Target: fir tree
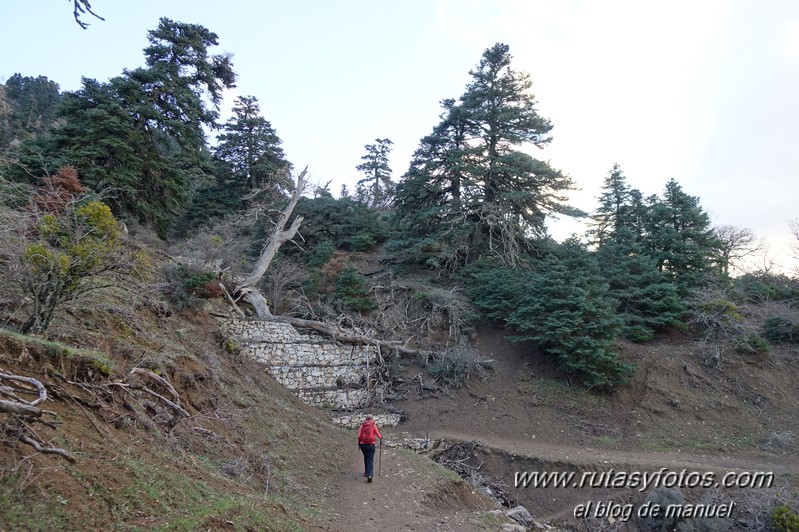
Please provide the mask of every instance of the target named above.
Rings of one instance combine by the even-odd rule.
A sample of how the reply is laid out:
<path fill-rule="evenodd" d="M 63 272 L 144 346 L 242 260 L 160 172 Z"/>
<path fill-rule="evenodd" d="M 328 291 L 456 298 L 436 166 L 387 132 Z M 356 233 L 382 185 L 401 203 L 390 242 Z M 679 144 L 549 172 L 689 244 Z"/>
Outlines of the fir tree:
<path fill-rule="evenodd" d="M 207 48 L 217 44 L 217 36 L 202 26 L 176 22 L 163 18 L 156 30 L 149 32 L 150 46 L 145 49 L 146 67 L 124 72 L 106 83 L 84 78 L 82 90 L 67 94 L 60 113 L 64 123 L 55 129 L 51 137 L 29 147 L 25 153 L 30 167 L 51 169 L 70 164 L 77 168 L 85 184 L 96 191 L 107 191 L 115 211 L 132 213 L 143 221 L 152 223 L 163 237 L 179 207 L 185 203 L 194 187 L 210 180 L 210 158 L 202 126 L 213 127 L 217 117 L 222 88 L 234 87 L 234 76 L 228 55 L 210 55 Z M 46 154 L 45 161 L 37 160 L 40 153 Z"/>
<path fill-rule="evenodd" d="M 374 209 L 388 207 L 394 190 L 394 184 L 391 180 L 391 169 L 388 164 L 388 158 L 393 144 L 391 140 L 377 138 L 374 144 L 365 145 L 366 154 L 360 158 L 364 161 L 355 168 L 363 173 L 365 177 L 357 182 L 356 195 L 357 199 Z"/>
<path fill-rule="evenodd" d="M 230 176 L 236 181 L 245 183 L 251 188 L 270 188 L 276 193 L 285 193 L 293 185 L 286 177 L 291 166 L 286 159 L 281 146 L 282 142 L 269 122 L 261 116 L 258 101 L 254 96 L 238 97 L 233 108 L 233 116 L 222 127 L 223 133 L 217 136 L 218 144 L 214 151 L 215 157 L 230 166 Z"/>
<path fill-rule="evenodd" d="M 529 92 L 532 84 L 527 74 L 512 69 L 508 45 L 498 44 L 484 52 L 482 60 L 470 74 L 472 79 L 459 101 L 445 100 L 441 122 L 421 142 L 397 195 L 397 213 L 404 232 L 422 244 L 432 265 L 455 270 L 483 255 L 495 256 L 512 264 L 518 262 L 522 248 L 530 244 L 531 239 L 546 237 L 546 216 L 553 214 L 578 214 L 565 204 L 563 193 L 573 187 L 571 180 L 545 162 L 536 159 L 516 148 L 527 145 L 542 147 L 550 142 L 551 123 L 537 113 L 533 96 Z"/>

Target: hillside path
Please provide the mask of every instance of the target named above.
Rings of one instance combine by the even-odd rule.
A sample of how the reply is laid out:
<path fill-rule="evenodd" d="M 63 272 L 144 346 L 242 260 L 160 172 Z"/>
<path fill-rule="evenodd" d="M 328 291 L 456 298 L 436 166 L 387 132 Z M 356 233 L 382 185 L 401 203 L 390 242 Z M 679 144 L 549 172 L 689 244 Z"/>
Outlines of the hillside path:
<path fill-rule="evenodd" d="M 619 450 L 572 446 L 563 444 L 538 441 L 534 439 L 478 434 L 468 434 L 446 431 L 430 431 L 429 439 L 441 439 L 449 441 L 478 441 L 489 447 L 517 454 L 534 457 L 547 462 L 560 462 L 586 465 L 595 464 L 612 464 L 641 467 L 648 469 L 667 467 L 671 469 L 729 470 L 770 471 L 777 473 L 799 473 L 799 457 L 791 456 L 780 457 L 776 456 L 701 454 L 677 451 L 664 452 L 635 450 Z"/>
<path fill-rule="evenodd" d="M 476 510 L 488 508 L 488 500 L 476 495 L 464 484 L 442 476 L 441 471 L 433 469 L 425 457 L 415 455 L 409 451 L 384 446 L 379 476 L 378 471 L 379 454 L 375 456 L 375 476 L 370 484 L 363 476 L 363 459 L 358 447 L 354 444 L 346 452 L 350 468 L 337 479 L 335 505 L 336 516 L 325 530 L 344 531 L 369 529 L 399 531 L 426 531 L 430 530 L 449 531 L 482 530 Z"/>

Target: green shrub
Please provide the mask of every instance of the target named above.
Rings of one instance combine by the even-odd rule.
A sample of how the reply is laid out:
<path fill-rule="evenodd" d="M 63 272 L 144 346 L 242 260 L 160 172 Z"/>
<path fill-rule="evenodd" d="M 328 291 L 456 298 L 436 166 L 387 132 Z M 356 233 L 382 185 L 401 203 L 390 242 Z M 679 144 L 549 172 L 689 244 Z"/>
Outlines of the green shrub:
<path fill-rule="evenodd" d="M 760 355 L 769 352 L 770 348 L 766 340 L 758 334 L 754 333 L 750 333 L 742 337 L 737 338 L 735 344 L 735 349 L 740 352 L 745 354 Z"/>
<path fill-rule="evenodd" d="M 786 318 L 774 316 L 767 319 L 763 325 L 763 336 L 770 341 L 776 343 L 799 343 L 799 325 Z"/>
<path fill-rule="evenodd" d="M 331 259 L 336 249 L 333 243 L 327 239 L 318 243 L 313 249 L 307 259 L 308 268 L 319 268 Z"/>
<path fill-rule="evenodd" d="M 618 301 L 608 296 L 608 290 L 595 259 L 579 243 L 572 241 L 563 245 L 558 251 L 543 260 L 538 271 L 486 265 L 470 268 L 468 274 L 469 292 L 476 307 L 488 318 L 513 327 L 520 333 L 511 340 L 518 341 L 533 341 L 556 361 L 560 370 L 575 376 L 587 387 L 608 390 L 627 382 L 635 372 L 634 366 L 618 358 L 613 346 L 615 340 L 622 332 L 622 322 L 615 312 Z"/>
<path fill-rule="evenodd" d="M 735 287 L 736 296 L 746 301 L 760 302 L 765 301 L 796 301 L 799 297 L 799 281 L 795 280 L 783 275 L 778 275 L 759 273 L 750 273 L 742 276 L 736 280 Z"/>
<path fill-rule="evenodd" d="M 20 257 L 26 280 L 23 285 L 32 303 L 29 316 L 21 328 L 22 332 L 43 333 L 48 329 L 57 309 L 66 302 L 109 283 L 117 283 L 120 278 L 130 273 L 134 264 L 128 250 L 121 242 L 121 231 L 108 206 L 100 201 L 92 201 L 73 207 L 71 203 L 61 211 L 43 213 L 27 231 L 24 237 L 30 240 Z M 54 199 L 50 197 L 39 201 L 44 202 Z"/>
<path fill-rule="evenodd" d="M 645 501 L 651 507 L 659 507 L 660 510 L 640 519 L 642 530 L 654 532 L 670 532 L 674 530 L 680 517 L 674 516 L 666 516 L 666 510 L 669 505 L 682 505 L 685 499 L 679 489 L 663 487 L 658 487 L 648 494 Z"/>
<path fill-rule="evenodd" d="M 799 514 L 795 513 L 788 506 L 782 505 L 774 508 L 771 515 L 771 525 L 774 530 L 778 532 L 799 532 Z"/>
<path fill-rule="evenodd" d="M 376 245 L 376 241 L 370 232 L 361 231 L 349 239 L 348 241 L 350 249 L 354 251 L 366 251 L 373 248 Z"/>
<path fill-rule="evenodd" d="M 354 267 L 347 265 L 341 272 L 336 280 L 336 286 L 335 299 L 341 303 L 344 308 L 351 310 L 362 312 L 368 311 L 377 307 L 376 303 L 369 297 L 367 288 L 365 278 L 356 271 Z"/>
<path fill-rule="evenodd" d="M 202 304 L 202 300 L 221 297 L 222 293 L 216 274 L 212 272 L 203 272 L 181 265 L 166 265 L 161 270 L 162 275 L 165 279 L 164 292 L 178 311 L 185 309 L 198 310 Z"/>
<path fill-rule="evenodd" d="M 630 341 L 638 343 L 643 343 L 651 340 L 654 336 L 654 332 L 651 328 L 641 325 L 623 326 L 623 336 Z"/>

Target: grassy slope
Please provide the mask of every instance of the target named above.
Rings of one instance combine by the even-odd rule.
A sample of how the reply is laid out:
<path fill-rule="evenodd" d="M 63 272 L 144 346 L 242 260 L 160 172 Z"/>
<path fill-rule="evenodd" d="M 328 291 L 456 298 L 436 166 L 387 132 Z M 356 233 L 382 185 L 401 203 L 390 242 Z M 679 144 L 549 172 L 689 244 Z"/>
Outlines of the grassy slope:
<path fill-rule="evenodd" d="M 342 467 L 332 450 L 349 442 L 350 437 L 278 385 L 254 363 L 222 349 L 214 335 L 215 321 L 208 317 L 189 320 L 176 316 L 165 318 L 140 307 L 123 328 L 107 314 L 84 311 L 80 316 L 88 333 L 77 339 L 90 344 L 99 337 L 105 350 L 73 348 L 59 342 L 48 342 L 0 331 L 0 369 L 36 378 L 46 384 L 51 398 L 44 407 L 57 413 L 60 424 L 56 430 L 37 424 L 31 427 L 42 439 L 75 455 L 75 465 L 53 455 L 44 456 L 13 440 L 11 417 L 2 413 L 4 445 L 0 447 L 0 529 L 186 529 L 230 527 L 238 529 L 293 529 L 323 523 L 330 510 L 329 479 L 335 477 Z M 169 430 L 170 414 L 158 403 L 135 391 L 107 385 L 126 378 L 132 365 L 145 365 L 167 377 L 175 386 L 190 416 Z M 182 341 L 157 332 L 181 330 Z"/>

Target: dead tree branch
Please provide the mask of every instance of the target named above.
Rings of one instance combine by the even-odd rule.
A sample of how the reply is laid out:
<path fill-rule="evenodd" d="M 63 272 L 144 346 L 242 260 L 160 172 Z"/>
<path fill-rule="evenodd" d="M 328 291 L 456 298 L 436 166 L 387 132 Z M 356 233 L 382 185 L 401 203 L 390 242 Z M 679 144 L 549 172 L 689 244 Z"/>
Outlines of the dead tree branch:
<path fill-rule="evenodd" d="M 55 424 L 42 419 L 43 414 L 55 415 L 55 413 L 35 406 L 47 400 L 47 390 L 41 382 L 34 378 L 11 374 L 0 371 L 0 380 L 10 383 L 12 385 L 0 387 L 0 394 L 13 400 L 6 400 L 0 399 L 0 411 L 12 414 L 12 422 L 3 426 L 7 434 L 32 447 L 38 452 L 45 454 L 55 454 L 63 457 L 71 462 L 75 462 L 75 458 L 68 452 L 62 449 L 43 446 L 33 430 L 27 425 L 27 421 L 35 421 L 43 424 L 51 428 L 56 428 Z M 26 401 L 17 396 L 17 393 L 34 395 L 38 397 L 32 401 Z M 32 438 L 29 434 L 35 435 L 37 439 Z M 18 383 L 23 383 L 21 387 Z"/>
<path fill-rule="evenodd" d="M 10 374 L 0 371 L 0 379 L 21 382 L 33 386 L 36 391 L 34 391 L 24 387 L 15 389 L 18 392 L 31 394 L 35 394 L 39 397 L 35 400 L 30 402 L 25 401 L 26 404 L 30 406 L 34 406 L 46 400 L 47 398 L 47 393 L 45 387 L 38 380 L 28 377 Z"/>
<path fill-rule="evenodd" d="M 323 322 L 290 317 L 285 318 L 292 326 L 311 329 L 324 334 L 336 340 L 351 344 L 362 345 L 371 345 L 376 347 L 389 349 L 404 355 L 409 355 L 413 356 L 421 354 L 423 352 L 396 341 L 391 341 L 379 340 L 359 333 L 344 330 L 335 325 Z"/>
<path fill-rule="evenodd" d="M 301 216 L 296 216 L 289 228 L 284 229 L 307 184 L 307 166 L 298 176 L 296 186 L 289 203 L 283 211 L 267 244 L 263 249 L 253 270 L 248 277 L 237 286 L 233 292 L 237 299 L 243 299 L 253 306 L 259 318 L 263 319 L 271 316 L 266 299 L 256 287 L 271 263 L 282 244 L 294 238 L 303 220 Z"/>
<path fill-rule="evenodd" d="M 144 376 L 158 383 L 168 391 L 172 397 L 175 404 L 179 406 L 179 395 L 172 385 L 164 378 L 148 370 L 140 368 L 133 368 L 130 373 L 130 375 L 139 375 Z"/>
<path fill-rule="evenodd" d="M 40 443 L 24 434 L 19 436 L 20 441 L 29 445 L 42 454 L 55 454 L 61 456 L 69 461 L 73 463 L 77 460 L 67 451 L 59 448 L 47 447 L 43 447 Z"/>

